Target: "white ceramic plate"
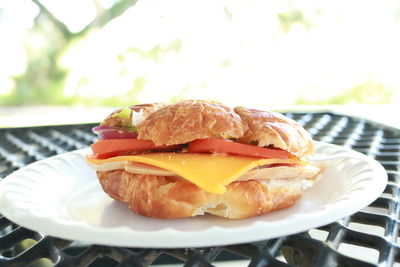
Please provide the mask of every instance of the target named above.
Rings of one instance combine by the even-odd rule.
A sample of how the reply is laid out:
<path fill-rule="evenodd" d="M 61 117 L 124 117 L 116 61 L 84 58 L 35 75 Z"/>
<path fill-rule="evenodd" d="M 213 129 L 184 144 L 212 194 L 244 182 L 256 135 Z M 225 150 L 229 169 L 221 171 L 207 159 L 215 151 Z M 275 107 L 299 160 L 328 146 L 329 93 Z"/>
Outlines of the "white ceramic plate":
<path fill-rule="evenodd" d="M 103 192 L 93 170 L 89 169 L 83 156 L 88 153 L 87 149 L 75 151 L 45 159 L 29 165 L 11 174 L 0 182 L 0 213 L 12 221 L 24 227 L 50 235 L 61 238 L 115 246 L 179 248 L 177 247 L 202 247 L 258 241 L 301 232 L 330 223 L 355 212 L 371 203 L 382 193 L 387 182 L 387 175 L 383 167 L 376 161 L 359 153 L 336 146 L 317 142 L 317 152 L 314 158 L 315 163 L 326 168 L 315 185 L 307 190 L 300 201 L 290 208 L 253 218 L 241 220 L 228 220 L 212 216 L 200 216 L 193 218 L 170 220 L 153 219 L 131 213 L 126 205 L 114 201 Z"/>

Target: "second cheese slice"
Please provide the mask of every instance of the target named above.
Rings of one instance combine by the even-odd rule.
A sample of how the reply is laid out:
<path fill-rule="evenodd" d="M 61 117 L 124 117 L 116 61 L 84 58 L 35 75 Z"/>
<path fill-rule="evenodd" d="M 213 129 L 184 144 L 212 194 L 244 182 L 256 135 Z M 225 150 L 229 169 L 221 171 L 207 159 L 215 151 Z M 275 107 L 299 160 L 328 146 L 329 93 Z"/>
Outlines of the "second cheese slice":
<path fill-rule="evenodd" d="M 295 164 L 303 163 L 296 159 L 262 159 L 250 157 L 234 156 L 229 155 L 213 154 L 183 153 L 149 153 L 149 154 L 125 156 L 119 156 L 106 159 L 94 159 L 87 155 L 86 160 L 92 164 L 100 164 L 108 162 L 115 162 L 128 161 L 139 162 L 155 166 L 173 172 L 206 191 L 212 193 L 221 194 L 226 191 L 226 186 L 250 170 L 258 166 L 280 163 Z"/>

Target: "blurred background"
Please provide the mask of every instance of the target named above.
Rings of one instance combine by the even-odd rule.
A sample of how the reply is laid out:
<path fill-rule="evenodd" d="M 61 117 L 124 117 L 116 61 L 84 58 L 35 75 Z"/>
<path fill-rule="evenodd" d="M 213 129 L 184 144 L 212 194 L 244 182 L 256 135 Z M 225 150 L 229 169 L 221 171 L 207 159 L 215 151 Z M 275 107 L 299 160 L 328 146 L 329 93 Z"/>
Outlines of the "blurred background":
<path fill-rule="evenodd" d="M 230 104 L 269 108 L 281 105 L 295 106 L 314 105 L 389 105 L 391 110 L 400 102 L 400 0 L 309 1 L 293 0 L 276 1 L 248 0 L 199 1 L 177 0 L 1 0 L 0 5 L 0 126 L 20 125 L 23 117 L 30 124 L 36 111 L 44 113 L 60 114 L 67 107 L 85 116 L 100 116 L 118 106 L 160 101 L 173 102 L 182 99 L 214 99 Z M 72 118 L 65 113 L 64 122 L 69 122 Z M 14 114 L 24 114 L 16 120 Z"/>

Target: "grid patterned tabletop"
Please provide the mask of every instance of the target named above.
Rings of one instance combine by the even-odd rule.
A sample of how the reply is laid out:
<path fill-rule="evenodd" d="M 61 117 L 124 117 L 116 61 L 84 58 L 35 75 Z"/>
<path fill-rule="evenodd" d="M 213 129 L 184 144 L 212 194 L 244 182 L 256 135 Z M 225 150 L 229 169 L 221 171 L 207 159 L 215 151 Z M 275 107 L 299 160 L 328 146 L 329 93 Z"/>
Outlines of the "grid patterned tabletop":
<path fill-rule="evenodd" d="M 347 147 L 365 154 L 379 161 L 387 171 L 389 180 L 385 190 L 381 196 L 369 206 L 352 215 L 327 225 L 298 234 L 259 242 L 216 247 L 176 249 L 146 249 L 110 247 L 64 240 L 48 236 L 29 230 L 17 225 L 0 215 L 0 266 L 145 266 L 172 263 L 182 266 L 214 266 L 223 261 L 247 259 L 247 266 L 385 266 L 400 265 L 400 254 L 398 237 L 400 206 L 400 130 L 367 120 L 327 112 L 303 113 L 298 112 L 284 114 L 302 124 L 312 135 L 315 140 Z M 21 128 L 0 129 L 0 179 L 28 164 L 54 155 L 86 147 L 96 140 L 96 136 L 91 133 L 92 124 Z"/>

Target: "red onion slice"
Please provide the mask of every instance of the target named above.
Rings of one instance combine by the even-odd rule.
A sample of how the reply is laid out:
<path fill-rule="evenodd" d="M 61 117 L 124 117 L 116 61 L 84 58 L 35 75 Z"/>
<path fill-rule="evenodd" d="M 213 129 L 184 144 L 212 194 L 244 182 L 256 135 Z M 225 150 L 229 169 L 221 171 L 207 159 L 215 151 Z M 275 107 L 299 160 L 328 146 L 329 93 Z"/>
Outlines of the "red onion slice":
<path fill-rule="evenodd" d="M 137 133 L 132 131 L 128 131 L 117 127 L 107 126 L 97 126 L 92 129 L 93 132 L 98 135 L 100 139 L 104 140 L 111 139 L 132 139 L 137 138 Z"/>

